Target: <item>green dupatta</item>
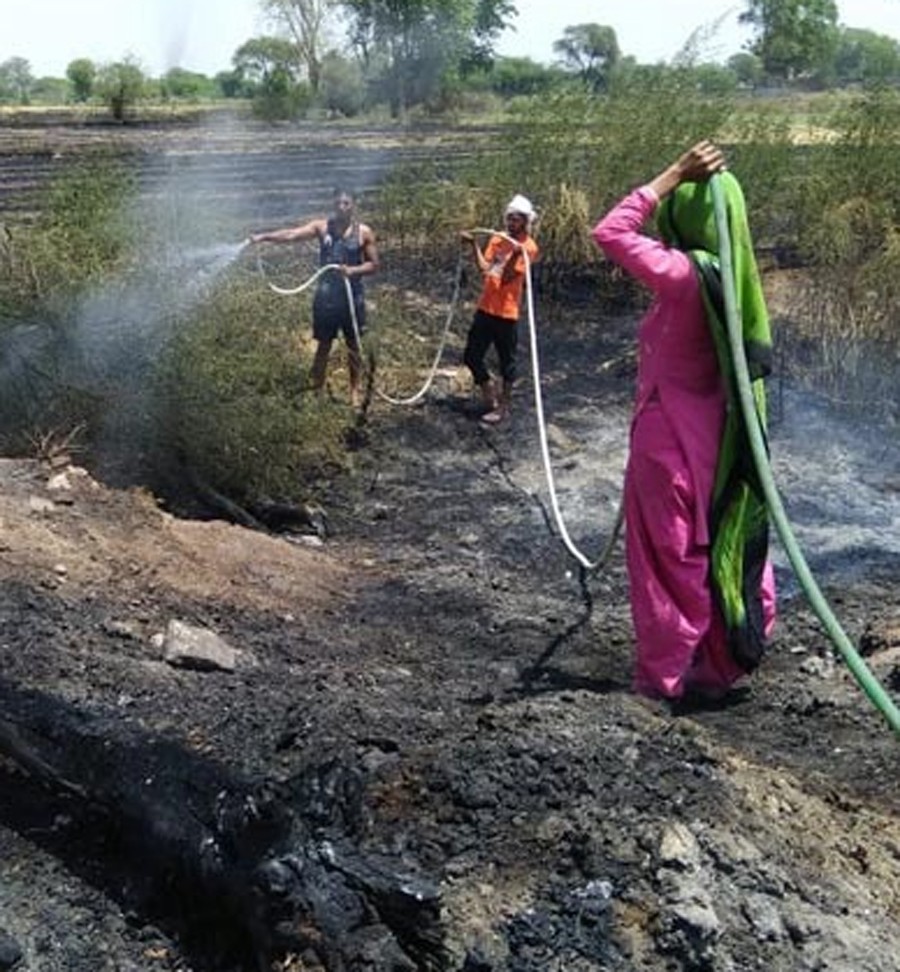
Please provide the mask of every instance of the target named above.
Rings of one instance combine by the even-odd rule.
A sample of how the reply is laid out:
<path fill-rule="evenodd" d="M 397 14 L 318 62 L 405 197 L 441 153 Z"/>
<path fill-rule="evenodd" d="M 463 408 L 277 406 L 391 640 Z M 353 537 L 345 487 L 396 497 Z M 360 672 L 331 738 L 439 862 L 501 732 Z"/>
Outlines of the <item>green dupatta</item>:
<path fill-rule="evenodd" d="M 712 587 L 726 627 L 730 653 L 737 664 L 749 673 L 759 665 L 765 646 L 761 591 L 763 571 L 768 553 L 769 517 L 740 406 L 727 330 L 718 255 L 718 236 L 711 190 L 708 183 L 683 183 L 660 203 L 657 220 L 662 239 L 688 253 L 697 268 L 706 309 L 727 393 L 727 411 L 717 462 L 710 514 L 711 551 L 710 568 Z M 766 429 L 766 401 L 763 379 L 771 372 L 772 350 L 769 322 L 749 230 L 743 193 L 737 180 L 727 171 L 719 176 L 725 200 L 730 235 L 738 311 L 757 414 L 764 434 Z"/>

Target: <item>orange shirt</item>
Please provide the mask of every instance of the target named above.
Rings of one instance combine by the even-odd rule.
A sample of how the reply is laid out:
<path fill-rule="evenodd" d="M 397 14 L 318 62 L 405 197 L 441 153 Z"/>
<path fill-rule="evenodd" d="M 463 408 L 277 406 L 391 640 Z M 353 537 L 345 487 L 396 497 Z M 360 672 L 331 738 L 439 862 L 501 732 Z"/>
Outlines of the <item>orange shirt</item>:
<path fill-rule="evenodd" d="M 484 251 L 484 255 L 490 266 L 485 274 L 482 292 L 477 307 L 488 314 L 515 322 L 519 319 L 519 309 L 525 277 L 525 257 L 521 255 L 515 260 L 515 274 L 509 282 L 504 282 L 502 278 L 503 270 L 513 245 L 505 238 L 492 235 Z M 532 264 L 538 259 L 539 249 L 536 243 L 530 236 L 526 236 L 521 242 Z"/>

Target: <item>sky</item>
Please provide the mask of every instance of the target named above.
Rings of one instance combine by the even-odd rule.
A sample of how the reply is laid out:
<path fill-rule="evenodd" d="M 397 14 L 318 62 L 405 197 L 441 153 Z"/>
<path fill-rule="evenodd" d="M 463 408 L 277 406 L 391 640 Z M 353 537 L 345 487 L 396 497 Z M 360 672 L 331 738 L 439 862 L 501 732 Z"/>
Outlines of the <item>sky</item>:
<path fill-rule="evenodd" d="M 148 74 L 156 76 L 175 66 L 212 76 L 230 68 L 233 52 L 247 39 L 267 33 L 258 0 L 0 0 L 0 63 L 13 56 L 26 58 L 34 76 L 64 77 L 67 64 L 82 56 L 99 63 L 134 58 Z M 512 29 L 501 36 L 497 51 L 504 56 L 523 56 L 548 64 L 554 62 L 553 42 L 561 37 L 566 26 L 593 22 L 614 27 L 621 51 L 645 64 L 671 60 L 699 28 L 710 60 L 724 60 L 741 49 L 750 36 L 747 28 L 737 24 L 738 12 L 746 7 L 744 0 L 512 0 L 519 12 Z M 900 39 L 900 0 L 838 0 L 839 20 L 845 26 L 873 30 Z"/>

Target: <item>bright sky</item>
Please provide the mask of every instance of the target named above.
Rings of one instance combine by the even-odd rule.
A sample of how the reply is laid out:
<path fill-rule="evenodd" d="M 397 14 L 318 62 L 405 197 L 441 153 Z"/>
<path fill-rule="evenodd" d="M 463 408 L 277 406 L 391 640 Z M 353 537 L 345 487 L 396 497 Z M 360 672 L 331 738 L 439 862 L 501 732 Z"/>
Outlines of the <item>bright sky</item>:
<path fill-rule="evenodd" d="M 233 52 L 248 38 L 267 32 L 259 14 L 259 0 L 0 0 L 0 63 L 13 56 L 27 59 L 35 76 L 64 76 L 69 61 L 85 56 L 97 62 L 116 61 L 130 54 L 150 75 L 160 75 L 173 65 L 211 75 L 230 68 Z M 725 60 L 749 39 L 747 29 L 736 24 L 738 12 L 746 7 L 744 0 L 513 0 L 519 12 L 514 28 L 502 36 L 498 51 L 505 56 L 525 56 L 548 64 L 553 61 L 552 43 L 561 37 L 565 26 L 594 22 L 614 27 L 622 51 L 643 63 L 671 60 L 696 29 L 703 27 L 709 59 Z M 845 26 L 870 29 L 900 39 L 900 0 L 838 0 L 840 20 Z M 718 29 L 710 36 L 709 28 L 718 23 Z"/>

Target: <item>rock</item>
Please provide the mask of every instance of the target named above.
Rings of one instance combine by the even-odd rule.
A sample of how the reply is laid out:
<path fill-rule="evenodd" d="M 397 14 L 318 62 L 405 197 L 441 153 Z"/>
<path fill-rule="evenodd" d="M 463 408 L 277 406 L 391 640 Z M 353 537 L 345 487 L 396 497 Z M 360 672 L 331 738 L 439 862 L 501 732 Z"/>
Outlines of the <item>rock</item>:
<path fill-rule="evenodd" d="M 47 483 L 47 489 L 52 492 L 63 491 L 67 492 L 73 489 L 71 480 L 65 471 L 63 471 L 52 476 Z"/>
<path fill-rule="evenodd" d="M 163 644 L 163 659 L 172 666 L 204 671 L 216 670 L 233 672 L 237 666 L 238 652 L 230 646 L 219 636 L 208 629 L 193 626 L 177 620 L 171 620 L 168 625 Z"/>
<path fill-rule="evenodd" d="M 895 621 L 868 622 L 860 639 L 859 646 L 860 655 L 867 657 L 896 648 L 900 648 L 900 622 Z"/>
<path fill-rule="evenodd" d="M 774 901 L 766 895 L 754 894 L 748 894 L 744 900 L 742 909 L 756 936 L 760 941 L 777 942 L 784 940 L 788 935 L 778 907 Z"/>
<path fill-rule="evenodd" d="M 834 661 L 830 656 L 824 657 L 813 656 L 805 659 L 798 666 L 800 671 L 804 674 L 820 678 L 828 678 L 834 673 Z"/>
<path fill-rule="evenodd" d="M 667 827 L 662 836 L 659 849 L 659 859 L 662 864 L 692 871 L 700 865 L 700 848 L 694 835 L 686 825 L 677 822 Z"/>
<path fill-rule="evenodd" d="M 557 425 L 553 423 L 548 423 L 546 428 L 548 441 L 551 446 L 564 453 L 571 453 L 577 451 L 580 447 L 572 438 Z"/>
<path fill-rule="evenodd" d="M 698 888 L 696 893 L 689 898 L 672 903 L 663 921 L 663 926 L 668 931 L 664 936 L 665 950 L 686 956 L 689 962 L 702 962 L 708 959 L 720 937 L 721 931 L 721 922 L 708 896 L 703 890 Z"/>

